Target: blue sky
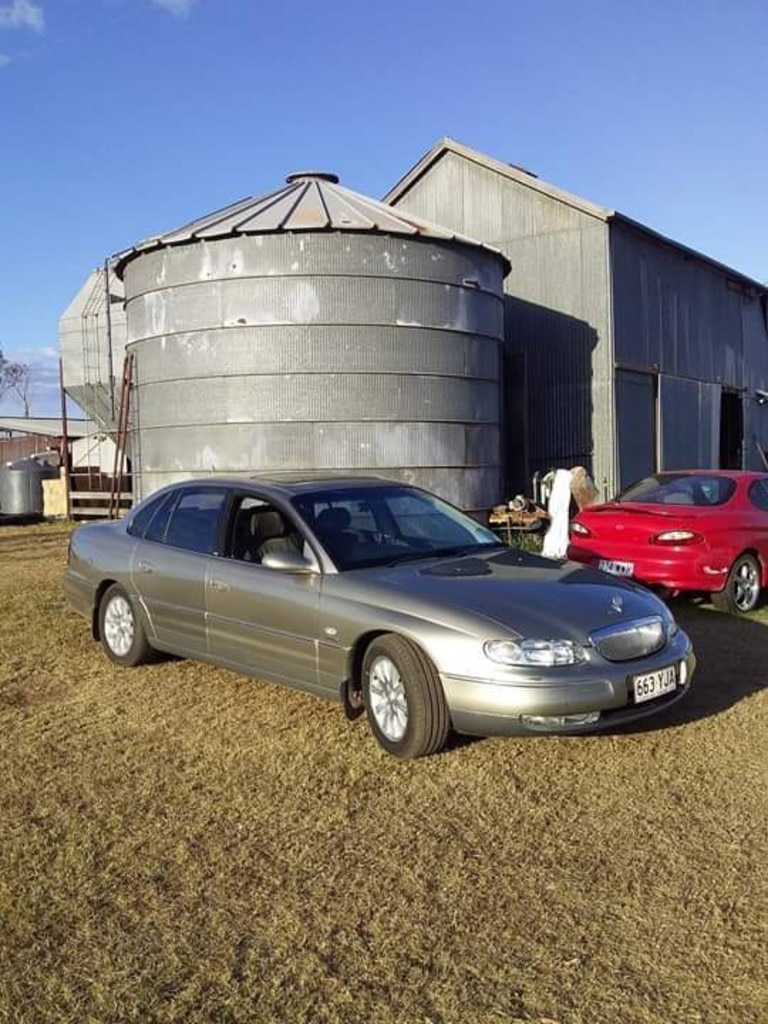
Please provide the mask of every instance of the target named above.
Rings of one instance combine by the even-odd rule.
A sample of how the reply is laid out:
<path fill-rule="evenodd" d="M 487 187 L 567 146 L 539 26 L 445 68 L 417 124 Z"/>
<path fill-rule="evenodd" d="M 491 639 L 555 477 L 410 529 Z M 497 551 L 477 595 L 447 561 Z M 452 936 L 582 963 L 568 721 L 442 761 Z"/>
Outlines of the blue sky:
<path fill-rule="evenodd" d="M 618 0 L 525 0 L 387 0 L 264 3 L 260 0 L 0 0 L 0 225 L 0 349 L 34 365 L 33 414 L 56 413 L 53 389 L 58 318 L 91 269 L 107 256 L 151 233 L 174 227 L 236 199 L 272 189 L 292 170 L 310 167 L 336 171 L 346 186 L 379 198 L 444 134 L 498 158 L 524 165 L 552 183 L 622 212 L 757 279 L 768 280 L 768 8 L 767 0 L 647 0 L 643 3 Z M 6 398 L 0 408 L 8 415 L 18 408 Z"/>

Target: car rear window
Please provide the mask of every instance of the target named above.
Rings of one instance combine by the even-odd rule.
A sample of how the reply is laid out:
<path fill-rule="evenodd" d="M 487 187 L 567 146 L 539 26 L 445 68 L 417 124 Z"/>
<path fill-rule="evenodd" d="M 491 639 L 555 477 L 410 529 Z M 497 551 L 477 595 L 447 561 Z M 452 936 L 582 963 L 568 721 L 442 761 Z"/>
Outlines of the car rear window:
<path fill-rule="evenodd" d="M 727 502 L 736 491 L 736 482 L 732 477 L 716 475 L 688 474 L 661 474 L 649 477 L 635 483 L 620 494 L 616 500 L 620 502 L 706 507 L 718 506 Z"/>

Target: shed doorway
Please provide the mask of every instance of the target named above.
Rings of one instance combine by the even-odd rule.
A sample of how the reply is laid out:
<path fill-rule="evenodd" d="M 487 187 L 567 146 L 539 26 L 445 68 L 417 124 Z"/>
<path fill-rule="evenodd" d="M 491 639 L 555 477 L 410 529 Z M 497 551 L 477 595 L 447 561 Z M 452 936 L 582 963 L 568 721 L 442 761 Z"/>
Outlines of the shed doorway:
<path fill-rule="evenodd" d="M 658 464 L 657 424 L 658 420 L 658 387 L 657 378 L 654 374 L 619 368 L 615 375 L 615 396 L 620 490 L 624 489 L 631 484 L 656 472 Z"/>
<path fill-rule="evenodd" d="M 743 403 L 741 394 L 737 391 L 723 389 L 721 395 L 720 422 L 720 441 L 719 464 L 721 469 L 729 469 L 733 470 L 742 468 L 743 433 Z"/>

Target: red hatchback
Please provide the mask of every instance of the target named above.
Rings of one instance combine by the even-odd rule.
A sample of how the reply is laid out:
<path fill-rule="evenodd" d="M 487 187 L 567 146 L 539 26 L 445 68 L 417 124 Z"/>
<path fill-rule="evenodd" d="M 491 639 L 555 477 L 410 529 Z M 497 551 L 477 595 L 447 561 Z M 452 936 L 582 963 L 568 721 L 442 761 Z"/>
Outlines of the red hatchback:
<path fill-rule="evenodd" d="M 572 523 L 568 557 L 620 576 L 630 577 L 649 586 L 658 586 L 672 591 L 707 592 L 718 609 L 733 613 L 750 612 L 758 603 L 761 588 L 768 585 L 768 473 L 694 470 L 659 473 L 635 483 L 611 502 L 582 509 Z"/>

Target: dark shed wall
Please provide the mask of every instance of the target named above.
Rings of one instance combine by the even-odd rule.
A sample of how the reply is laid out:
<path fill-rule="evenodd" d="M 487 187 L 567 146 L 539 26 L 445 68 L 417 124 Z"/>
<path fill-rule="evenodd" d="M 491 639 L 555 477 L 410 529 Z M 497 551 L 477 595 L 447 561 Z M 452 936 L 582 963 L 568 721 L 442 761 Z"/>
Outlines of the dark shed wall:
<path fill-rule="evenodd" d="M 505 387 L 504 441 L 509 489 L 528 489 L 530 474 L 557 466 L 586 465 L 600 486 L 611 492 L 614 483 L 613 388 L 608 270 L 608 230 L 605 221 L 450 150 L 444 153 L 393 205 L 462 233 L 467 233 L 501 249 L 513 264 L 505 283 L 506 299 L 505 331 L 506 365 L 517 375 L 524 369 L 527 395 L 524 411 L 517 407 L 524 393 L 517 380 L 507 380 Z M 522 432 L 527 421 L 527 453 Z"/>
<path fill-rule="evenodd" d="M 758 406 L 755 389 L 768 389 L 768 333 L 764 295 L 746 281 L 617 219 L 611 223 L 611 258 L 613 285 L 615 363 L 626 370 L 643 371 L 654 378 L 658 404 L 658 459 L 660 468 L 717 467 L 721 458 L 721 406 L 723 390 L 738 392 L 743 418 L 742 463 L 746 468 L 763 468 L 758 448 L 768 448 L 768 406 Z M 637 474 L 634 462 L 629 472 L 626 440 L 619 435 L 619 468 L 622 485 Z M 646 412 L 638 407 L 635 419 L 642 420 Z"/>

